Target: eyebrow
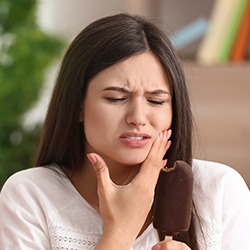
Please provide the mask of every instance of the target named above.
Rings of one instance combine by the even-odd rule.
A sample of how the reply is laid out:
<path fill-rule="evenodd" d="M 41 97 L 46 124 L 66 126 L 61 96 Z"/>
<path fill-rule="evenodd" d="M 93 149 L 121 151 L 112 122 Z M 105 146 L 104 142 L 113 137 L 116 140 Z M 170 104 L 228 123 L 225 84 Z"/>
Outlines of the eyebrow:
<path fill-rule="evenodd" d="M 104 88 L 103 91 L 116 91 L 124 93 L 129 93 L 129 90 L 123 87 L 111 86 L 110 87 Z M 169 91 L 168 91 L 161 89 L 155 89 L 157 90 L 150 91 L 146 91 L 147 94 L 157 95 L 161 94 L 165 94 L 170 95 Z"/>
<path fill-rule="evenodd" d="M 110 86 L 111 87 L 104 88 L 103 91 L 111 91 L 109 90 L 113 91 L 116 91 L 126 93 L 130 92 L 128 90 L 128 89 L 122 87 Z"/>
<path fill-rule="evenodd" d="M 164 94 L 170 95 L 171 94 L 167 91 L 162 89 L 157 89 L 153 91 L 146 91 L 146 93 L 155 95 Z"/>

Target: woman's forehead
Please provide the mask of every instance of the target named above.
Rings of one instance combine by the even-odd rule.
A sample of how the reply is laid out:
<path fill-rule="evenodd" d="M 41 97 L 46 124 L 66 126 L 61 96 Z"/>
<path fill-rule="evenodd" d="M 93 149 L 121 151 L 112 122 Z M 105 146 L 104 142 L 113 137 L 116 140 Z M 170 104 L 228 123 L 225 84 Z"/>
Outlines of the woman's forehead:
<path fill-rule="evenodd" d="M 163 89 L 168 90 L 170 86 L 166 70 L 165 69 L 158 58 L 151 52 L 140 54 L 132 56 L 127 59 L 109 67 L 103 70 L 99 73 L 90 81 L 90 85 L 94 83 L 98 84 L 100 88 L 114 85 L 115 86 L 117 85 L 126 89 L 132 90 L 138 88 L 147 88 L 147 91 L 153 91 L 156 89 Z"/>

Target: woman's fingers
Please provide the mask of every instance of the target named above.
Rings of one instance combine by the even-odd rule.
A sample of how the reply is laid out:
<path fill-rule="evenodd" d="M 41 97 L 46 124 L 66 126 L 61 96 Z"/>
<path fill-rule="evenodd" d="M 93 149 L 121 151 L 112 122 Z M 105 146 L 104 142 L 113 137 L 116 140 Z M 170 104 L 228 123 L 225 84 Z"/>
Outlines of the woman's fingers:
<path fill-rule="evenodd" d="M 169 131 L 162 131 L 157 138 L 153 144 L 151 149 L 147 157 L 143 163 L 138 174 L 134 180 L 135 181 L 136 181 L 141 178 L 145 181 L 148 182 L 152 183 L 154 186 L 157 181 L 160 169 L 166 164 L 166 160 L 162 160 L 166 152 L 170 146 L 171 145 L 171 141 L 169 139 L 171 135 L 172 130 L 167 130 Z"/>
<path fill-rule="evenodd" d="M 162 131 L 159 135 L 158 137 L 153 144 L 149 153 L 147 157 L 142 165 L 142 171 L 149 169 L 151 173 L 151 169 L 154 167 L 157 167 L 158 169 L 162 167 L 159 166 L 159 162 L 162 162 L 164 156 L 166 152 L 170 146 L 171 145 L 171 141 L 169 141 L 169 139 L 171 135 L 171 130 L 166 130 L 168 131 Z M 147 163 L 152 163 L 152 165 L 151 165 Z"/>

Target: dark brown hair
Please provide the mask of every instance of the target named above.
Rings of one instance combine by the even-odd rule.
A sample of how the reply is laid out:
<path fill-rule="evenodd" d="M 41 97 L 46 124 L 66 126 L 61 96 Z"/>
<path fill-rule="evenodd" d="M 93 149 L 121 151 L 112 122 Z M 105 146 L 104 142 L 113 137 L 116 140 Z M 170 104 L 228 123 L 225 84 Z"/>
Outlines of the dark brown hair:
<path fill-rule="evenodd" d="M 168 160 L 168 165 L 171 167 L 176 160 L 183 160 L 191 165 L 192 161 L 192 116 L 190 108 L 190 104 L 183 72 L 182 68 L 169 39 L 164 32 L 155 25 L 142 17 L 125 14 L 118 14 L 97 20 L 85 28 L 73 41 L 69 47 L 63 59 L 46 117 L 37 155 L 35 166 L 45 165 L 55 163 L 66 168 L 80 168 L 82 165 L 85 139 L 79 119 L 80 107 L 88 86 L 89 80 L 104 69 L 136 54 L 152 51 L 158 57 L 165 69 L 168 75 L 172 91 L 172 105 L 173 109 L 172 130 L 172 144 L 165 156 Z M 193 250 L 198 249 L 196 240 L 193 219 L 188 233 L 179 234 L 176 238 L 187 243 Z"/>

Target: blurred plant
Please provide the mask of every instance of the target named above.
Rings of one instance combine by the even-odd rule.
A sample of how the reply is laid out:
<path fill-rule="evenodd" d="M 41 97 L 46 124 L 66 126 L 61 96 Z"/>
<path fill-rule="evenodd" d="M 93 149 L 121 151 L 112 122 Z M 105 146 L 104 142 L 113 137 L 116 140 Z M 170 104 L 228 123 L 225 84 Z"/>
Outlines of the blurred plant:
<path fill-rule="evenodd" d="M 0 0 L 0 188 L 6 179 L 13 173 L 17 171 L 31 166 L 34 154 L 37 146 L 40 129 L 39 125 L 32 130 L 26 130 L 22 125 L 22 117 L 35 103 L 40 93 L 45 78 L 45 74 L 48 67 L 59 55 L 63 48 L 63 42 L 57 37 L 47 34 L 41 30 L 36 21 L 37 0 Z"/>

